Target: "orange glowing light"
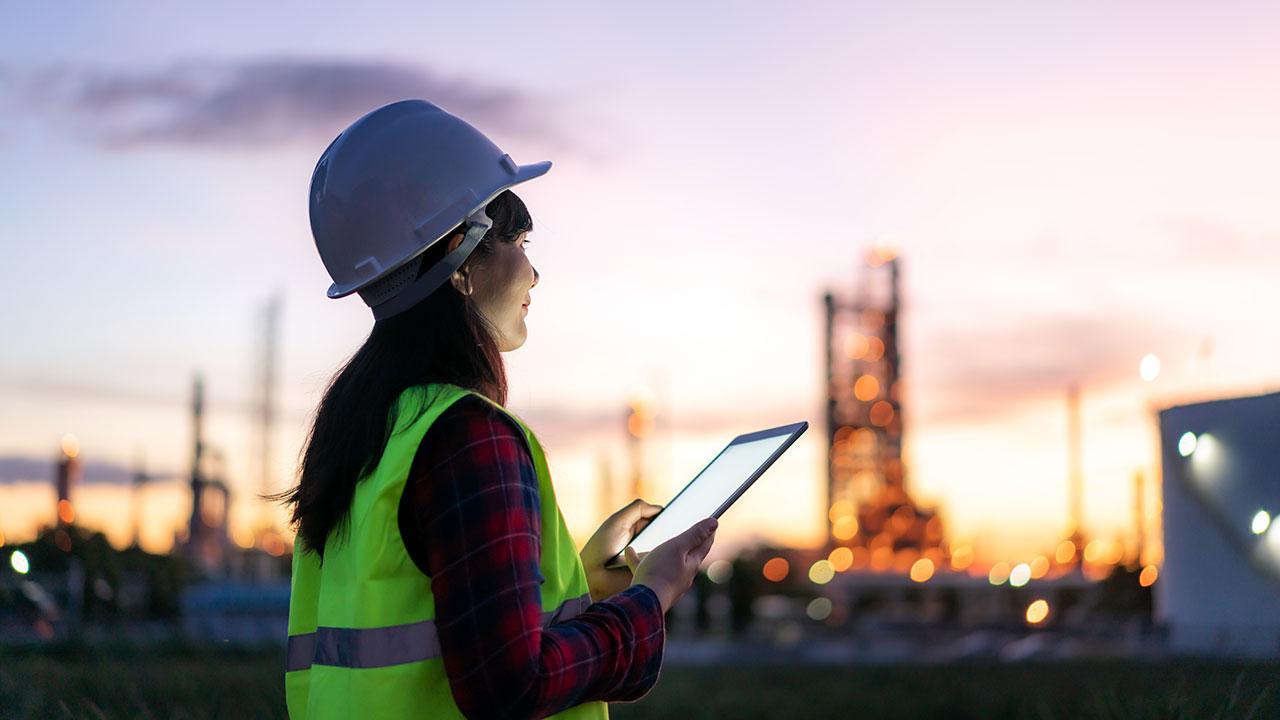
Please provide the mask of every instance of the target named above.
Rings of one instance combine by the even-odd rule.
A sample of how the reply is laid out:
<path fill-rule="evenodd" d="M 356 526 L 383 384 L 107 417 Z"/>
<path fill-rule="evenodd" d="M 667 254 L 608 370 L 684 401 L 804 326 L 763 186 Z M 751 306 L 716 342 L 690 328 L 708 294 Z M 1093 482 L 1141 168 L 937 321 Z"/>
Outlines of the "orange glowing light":
<path fill-rule="evenodd" d="M 780 582 L 787 577 L 789 570 L 789 563 L 785 558 L 779 557 L 773 557 L 763 565 L 763 574 L 765 578 L 773 582 Z"/>
<path fill-rule="evenodd" d="M 255 540 L 253 532 L 247 528 L 239 526 L 234 526 L 231 531 L 232 538 L 236 545 L 243 549 L 249 549 L 253 548 L 255 544 Z"/>
<path fill-rule="evenodd" d="M 847 348 L 847 354 L 850 359 L 855 360 L 864 358 L 867 354 L 870 347 L 869 339 L 865 336 L 860 334 L 855 334 L 848 339 Z"/>
<path fill-rule="evenodd" d="M 1123 549 L 1121 543 L 1112 543 L 1108 545 L 1103 557 L 1103 562 L 1112 565 L 1118 564 L 1122 560 L 1123 554 Z"/>
<path fill-rule="evenodd" d="M 1105 549 L 1101 540 L 1096 539 L 1089 542 L 1084 549 L 1084 561 L 1091 563 L 1097 562 L 1101 559 Z"/>
<path fill-rule="evenodd" d="M 833 525 L 832 533 L 834 537 L 840 540 L 847 540 L 853 538 L 857 532 L 858 526 L 856 519 L 847 515 L 838 519 Z"/>
<path fill-rule="evenodd" d="M 3 533 L 4 532 L 0 532 L 0 547 L 3 547 L 5 544 L 5 537 Z"/>
<path fill-rule="evenodd" d="M 889 425 L 892 421 L 895 414 L 891 403 L 883 400 L 876 402 L 872 407 L 869 413 L 870 422 L 875 426 L 882 427 Z"/>
<path fill-rule="evenodd" d="M 951 564 L 953 569 L 960 571 L 967 569 L 973 562 L 974 556 L 972 547 L 967 545 L 961 545 L 952 550 Z"/>
<path fill-rule="evenodd" d="M 1070 562 L 1075 558 L 1076 552 L 1075 544 L 1070 540 L 1063 540 L 1058 545 L 1055 551 L 1055 560 L 1060 564 L 1065 564 Z"/>
<path fill-rule="evenodd" d="M 1050 608 L 1048 602 L 1043 599 L 1036 599 L 1027 606 L 1026 613 L 1026 621 L 1032 625 L 1040 624 L 1048 617 Z"/>
<path fill-rule="evenodd" d="M 1147 565 L 1142 570 L 1139 576 L 1139 584 L 1143 587 L 1150 587 L 1155 583 L 1158 577 L 1158 568 L 1154 565 Z"/>
<path fill-rule="evenodd" d="M 829 510 L 829 519 L 833 524 L 843 516 L 853 516 L 855 509 L 853 503 L 847 500 L 839 500 L 834 502 Z"/>
<path fill-rule="evenodd" d="M 74 521 L 75 513 L 72 505 L 69 500 L 63 499 L 58 501 L 57 508 L 57 513 L 59 518 L 63 523 L 70 524 Z"/>
<path fill-rule="evenodd" d="M 988 579 L 991 585 L 1001 585 L 1009 579 L 1010 567 L 1008 563 L 1001 561 L 992 566 L 988 574 Z"/>
<path fill-rule="evenodd" d="M 863 355 L 862 359 L 869 362 L 874 362 L 878 361 L 884 356 L 885 350 L 885 343 L 878 337 L 869 335 L 866 339 L 866 349 Z"/>
<path fill-rule="evenodd" d="M 1030 563 L 1031 579 L 1041 579 L 1046 575 L 1049 569 L 1050 565 L 1048 558 L 1042 555 L 1034 558 Z"/>
<path fill-rule="evenodd" d="M 632 410 L 627 419 L 627 430 L 633 437 L 642 438 L 649 434 L 653 426 L 653 418 L 643 406 L 637 405 L 633 405 Z"/>
<path fill-rule="evenodd" d="M 863 375 L 855 382 L 854 389 L 854 394 L 857 399 L 864 402 L 868 402 L 875 399 L 879 393 L 879 382 L 873 375 Z"/>
<path fill-rule="evenodd" d="M 918 583 L 923 583 L 929 580 L 934 574 L 934 564 L 929 558 L 919 558 L 911 567 L 910 572 L 910 576 L 912 580 Z"/>
<path fill-rule="evenodd" d="M 852 564 L 853 553 L 850 548 L 841 546 L 834 549 L 828 556 L 828 561 L 836 572 L 842 572 L 849 569 Z"/>
<path fill-rule="evenodd" d="M 883 546 L 877 548 L 872 551 L 870 559 L 870 566 L 872 570 L 882 572 L 889 569 L 892 565 L 894 557 L 892 547 L 888 546 Z"/>

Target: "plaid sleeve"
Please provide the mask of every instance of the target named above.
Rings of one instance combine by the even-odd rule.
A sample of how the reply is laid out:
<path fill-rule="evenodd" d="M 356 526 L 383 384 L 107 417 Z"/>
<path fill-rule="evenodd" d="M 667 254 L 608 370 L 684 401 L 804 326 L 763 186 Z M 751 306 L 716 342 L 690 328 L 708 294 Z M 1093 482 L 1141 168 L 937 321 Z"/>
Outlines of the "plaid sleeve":
<path fill-rule="evenodd" d="M 540 585 L 545 579 L 540 570 L 540 497 L 537 476 L 522 432 L 510 419 L 480 398 L 468 397 L 458 400 L 431 425 L 415 456 L 401 509 L 401 528 L 412 558 L 432 579 L 438 633 L 454 701 L 468 717 L 543 717 L 590 700 L 633 701 L 645 696 L 658 679 L 665 638 L 664 616 L 655 592 L 640 584 L 591 605 L 574 617 L 543 628 Z"/>

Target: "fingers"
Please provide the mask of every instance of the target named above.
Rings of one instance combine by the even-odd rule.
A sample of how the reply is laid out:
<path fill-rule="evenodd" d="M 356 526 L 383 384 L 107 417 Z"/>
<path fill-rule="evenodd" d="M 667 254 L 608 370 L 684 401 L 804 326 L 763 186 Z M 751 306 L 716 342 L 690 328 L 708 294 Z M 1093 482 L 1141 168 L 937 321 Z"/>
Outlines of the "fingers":
<path fill-rule="evenodd" d="M 686 552 L 686 557 L 696 565 L 700 564 L 712 547 L 718 523 L 714 518 L 710 518 L 700 522 L 693 527 L 695 542 Z"/>
<path fill-rule="evenodd" d="M 629 546 L 624 549 L 624 558 L 627 565 L 632 572 L 634 574 L 639 563 L 639 560 L 635 550 Z"/>
<path fill-rule="evenodd" d="M 718 525 L 718 521 L 714 518 L 706 518 L 692 526 L 679 536 L 685 554 L 689 555 L 699 548 L 713 536 Z"/>

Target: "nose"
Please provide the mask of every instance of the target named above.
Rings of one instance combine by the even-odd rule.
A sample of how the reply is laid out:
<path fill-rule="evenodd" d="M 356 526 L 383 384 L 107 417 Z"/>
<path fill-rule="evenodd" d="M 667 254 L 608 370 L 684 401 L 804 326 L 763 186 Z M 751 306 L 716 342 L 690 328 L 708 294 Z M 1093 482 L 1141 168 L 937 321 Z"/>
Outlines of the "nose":
<path fill-rule="evenodd" d="M 533 270 L 534 280 L 531 288 L 537 285 L 540 277 L 536 267 L 530 266 Z"/>

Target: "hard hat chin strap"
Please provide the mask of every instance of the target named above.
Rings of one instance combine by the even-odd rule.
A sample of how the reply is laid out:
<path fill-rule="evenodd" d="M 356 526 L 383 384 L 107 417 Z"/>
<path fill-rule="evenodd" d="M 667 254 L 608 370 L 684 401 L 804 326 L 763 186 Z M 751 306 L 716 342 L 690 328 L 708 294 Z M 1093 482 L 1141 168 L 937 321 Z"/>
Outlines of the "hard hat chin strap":
<path fill-rule="evenodd" d="M 487 215 L 483 206 L 465 219 L 468 225 L 462 242 L 435 265 L 398 293 L 380 304 L 373 306 L 372 310 L 376 321 L 390 317 L 405 311 L 429 295 L 448 279 L 466 260 L 492 226 L 492 221 Z"/>

